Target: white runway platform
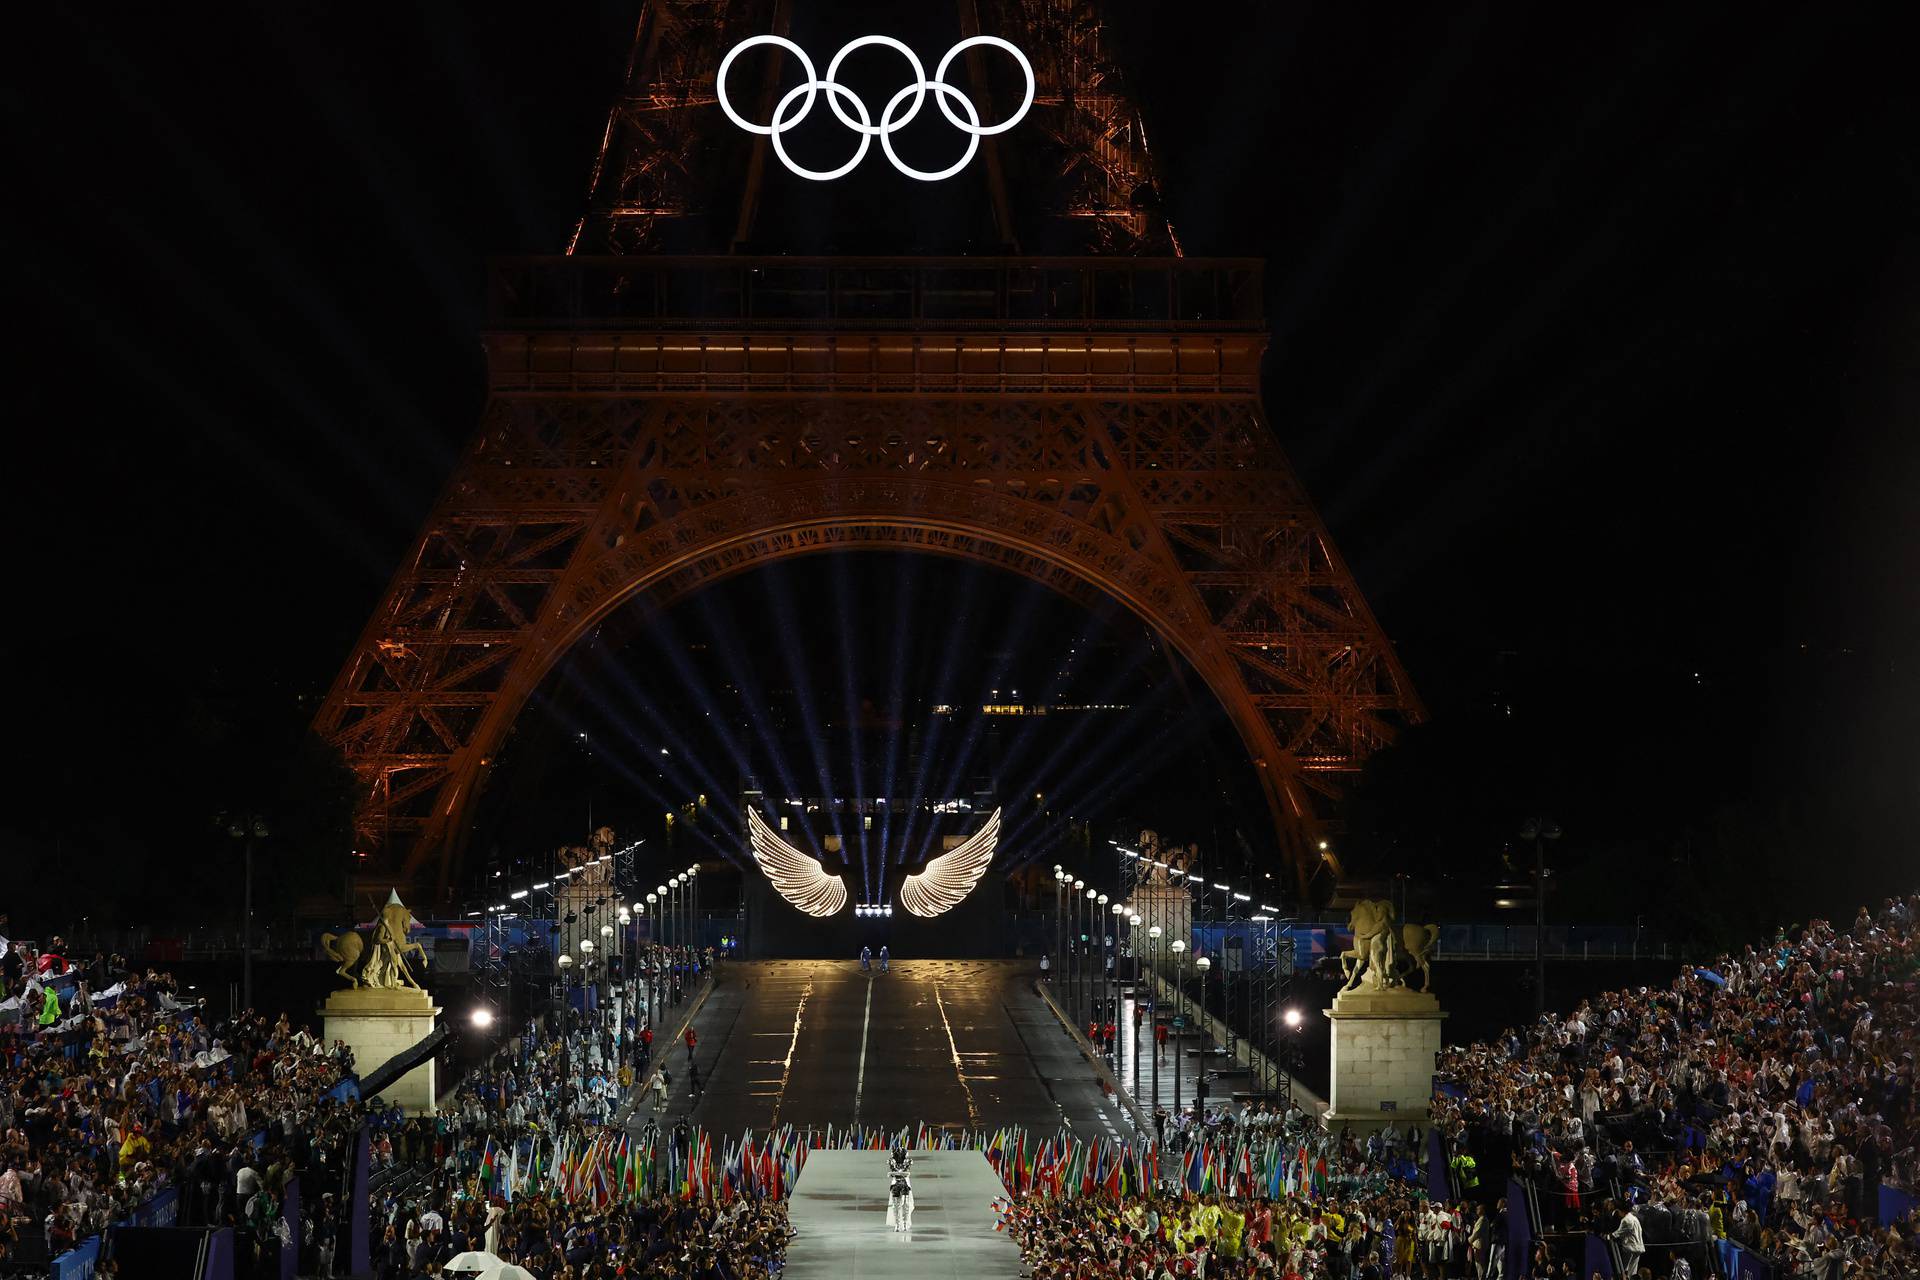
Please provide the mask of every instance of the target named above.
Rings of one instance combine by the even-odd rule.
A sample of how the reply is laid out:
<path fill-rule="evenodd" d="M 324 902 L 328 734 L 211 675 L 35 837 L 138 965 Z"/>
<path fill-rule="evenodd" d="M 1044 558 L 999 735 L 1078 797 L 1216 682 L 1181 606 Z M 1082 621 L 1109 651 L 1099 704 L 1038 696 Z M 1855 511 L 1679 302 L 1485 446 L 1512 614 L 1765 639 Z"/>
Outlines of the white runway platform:
<path fill-rule="evenodd" d="M 1005 1190 L 982 1153 L 967 1151 L 914 1151 L 912 1175 L 916 1208 L 910 1233 L 896 1233 L 887 1227 L 887 1152 L 818 1150 L 811 1152 L 790 1197 L 790 1221 L 797 1234 L 788 1249 L 784 1280 L 1017 1280 L 1021 1272 L 1019 1248 L 1004 1232 L 996 1231 L 992 1201 Z"/>

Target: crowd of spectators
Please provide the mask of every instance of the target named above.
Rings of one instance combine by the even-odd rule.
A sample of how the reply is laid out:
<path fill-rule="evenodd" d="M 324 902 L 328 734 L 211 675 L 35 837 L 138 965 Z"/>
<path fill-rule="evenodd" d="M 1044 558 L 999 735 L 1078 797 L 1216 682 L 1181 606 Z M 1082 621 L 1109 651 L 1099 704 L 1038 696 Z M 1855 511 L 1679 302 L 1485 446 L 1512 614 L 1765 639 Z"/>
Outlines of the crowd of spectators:
<path fill-rule="evenodd" d="M 1534 1191 L 1527 1213 L 1541 1227 L 1526 1263 L 1531 1275 L 1576 1280 L 1589 1273 L 1591 1241 L 1601 1239 L 1623 1273 L 1686 1279 L 1714 1275 L 1716 1239 L 1740 1245 L 1782 1280 L 1920 1277 L 1910 1222 L 1879 1222 L 1881 1184 L 1915 1189 L 1914 1052 L 1920 1045 L 1920 940 L 1913 903 L 1896 898 L 1841 929 L 1823 921 L 1707 965 L 1687 967 L 1668 987 L 1611 992 L 1493 1041 L 1444 1051 L 1434 1113 L 1450 1195 L 1426 1198 L 1425 1137 L 1418 1129 L 1320 1135 L 1332 1175 L 1324 1189 L 1301 1196 L 1194 1196 L 1161 1187 L 1127 1197 L 1021 1198 L 1007 1216 L 1034 1277 L 1277 1276 L 1309 1280 L 1492 1279 L 1506 1274 L 1508 1175 Z M 1155 1118 L 1164 1152 L 1276 1135 L 1288 1145 L 1313 1132 L 1313 1121 L 1256 1107 Z"/>
<path fill-rule="evenodd" d="M 1877 1223 L 1881 1183 L 1915 1188 L 1914 1055 L 1920 1044 L 1920 942 L 1911 901 L 1890 898 L 1876 914 L 1862 909 L 1849 928 L 1820 921 L 1706 966 L 1688 967 L 1669 986 L 1610 992 L 1492 1043 L 1449 1050 L 1439 1064 L 1449 1087 L 1435 1117 L 1454 1145 L 1488 1171 L 1512 1169 L 1536 1187 L 1548 1230 L 1595 1230 L 1614 1238 L 1626 1263 L 1663 1273 L 1674 1267 L 1701 1276 L 1709 1240 L 1726 1237 L 1771 1262 L 1781 1274 L 1828 1279 L 1916 1274 L 1916 1251 L 1898 1225 Z"/>
<path fill-rule="evenodd" d="M 132 1217 L 137 1208 L 170 1190 L 177 1195 L 177 1223 L 234 1225 L 248 1257 L 267 1252 L 284 1234 L 279 1211 L 286 1180 L 297 1172 L 309 1176 L 310 1222 L 343 1213 L 341 1171 L 358 1117 L 353 1108 L 325 1097 L 352 1064 L 339 1045 L 330 1050 L 305 1030 L 249 1012 L 228 1022 L 210 1022 L 167 973 L 131 970 L 117 957 L 99 956 L 76 966 L 57 937 L 43 950 L 3 944 L 0 1002 L 0 1272 L 44 1271 L 48 1260 Z M 114 1273 L 110 1255 L 96 1274 Z"/>
<path fill-rule="evenodd" d="M 378 1280 L 408 1280 L 433 1275 L 462 1252 L 483 1252 L 524 1268 L 542 1280 L 598 1280 L 639 1275 L 706 1280 L 763 1280 L 779 1273 L 788 1235 L 784 1202 L 743 1197 L 721 1207 L 643 1188 L 639 1194 L 570 1187 L 553 1171 L 557 1152 L 583 1150 L 611 1123 L 622 1120 L 639 1070 L 651 1065 L 652 1038 L 645 1026 L 633 1036 L 615 1037 L 612 1018 L 571 1009 L 539 1024 L 534 1035 L 505 1045 L 463 1079 L 436 1117 L 410 1119 L 380 1145 L 379 1159 L 411 1177 L 393 1179 L 376 1206 L 374 1268 Z M 689 1132 L 684 1122 L 661 1134 L 649 1118 L 639 1142 L 662 1152 L 686 1149 Z"/>
<path fill-rule="evenodd" d="M 1454 1277 L 1483 1266 L 1506 1231 L 1499 1209 L 1482 1204 L 1445 1204 L 1428 1200 L 1406 1180 L 1349 1178 L 1322 1196 L 1170 1195 L 1156 1191 L 1117 1199 L 1101 1195 L 1059 1200 L 1026 1197 L 1011 1208 L 1008 1222 L 1034 1280 L 1073 1280 L 1112 1277 L 1161 1280 L 1279 1277 L 1301 1280 L 1327 1276 L 1382 1280 L 1389 1276 Z"/>

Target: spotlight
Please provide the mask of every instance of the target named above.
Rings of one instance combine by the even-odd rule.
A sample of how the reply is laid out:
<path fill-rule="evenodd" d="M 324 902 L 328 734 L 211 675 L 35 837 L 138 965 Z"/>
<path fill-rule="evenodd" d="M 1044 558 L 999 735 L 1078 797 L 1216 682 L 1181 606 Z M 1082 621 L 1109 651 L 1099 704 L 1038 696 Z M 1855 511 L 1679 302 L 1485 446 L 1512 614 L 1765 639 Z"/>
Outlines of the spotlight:
<path fill-rule="evenodd" d="M 885 905 L 882 909 L 885 916 L 890 917 L 893 913 L 893 907 L 890 903 Z"/>
<path fill-rule="evenodd" d="M 1297 1029 L 1303 1021 L 1303 1016 L 1299 1008 L 1289 1007 L 1283 1012 L 1283 1021 L 1288 1028 Z"/>
<path fill-rule="evenodd" d="M 574 964 L 573 957 L 569 953 L 562 952 L 557 958 L 557 963 L 561 970 L 567 970 Z"/>
<path fill-rule="evenodd" d="M 490 1008 L 480 1007 L 473 1010 L 470 1015 L 471 1025 L 483 1030 L 491 1026 L 494 1020 L 494 1016 Z"/>

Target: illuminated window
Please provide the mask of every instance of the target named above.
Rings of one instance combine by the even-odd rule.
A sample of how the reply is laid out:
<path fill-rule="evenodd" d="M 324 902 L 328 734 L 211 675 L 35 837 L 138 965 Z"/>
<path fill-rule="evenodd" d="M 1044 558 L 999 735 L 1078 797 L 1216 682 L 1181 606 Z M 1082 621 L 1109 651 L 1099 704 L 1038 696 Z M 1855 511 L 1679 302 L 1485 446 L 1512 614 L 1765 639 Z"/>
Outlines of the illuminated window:
<path fill-rule="evenodd" d="M 785 831 L 789 830 L 789 819 L 787 815 L 781 815 L 779 822 L 780 830 Z"/>
<path fill-rule="evenodd" d="M 863 829 L 870 830 L 872 826 L 872 818 L 870 814 L 863 817 Z"/>

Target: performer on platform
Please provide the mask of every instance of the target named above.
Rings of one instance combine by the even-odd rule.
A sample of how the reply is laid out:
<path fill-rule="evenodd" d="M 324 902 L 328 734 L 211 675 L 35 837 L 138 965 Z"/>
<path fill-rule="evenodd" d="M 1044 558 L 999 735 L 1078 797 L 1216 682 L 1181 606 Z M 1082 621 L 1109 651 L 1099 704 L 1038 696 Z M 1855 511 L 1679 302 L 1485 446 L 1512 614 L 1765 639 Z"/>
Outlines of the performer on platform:
<path fill-rule="evenodd" d="M 861 969 L 864 972 L 870 972 L 872 955 L 870 947 L 863 945 L 860 955 Z"/>
<path fill-rule="evenodd" d="M 879 952 L 880 968 L 882 972 L 888 972 L 890 957 L 889 947 L 884 944 Z"/>
<path fill-rule="evenodd" d="M 889 1163 L 889 1187 L 888 1226 L 893 1230 L 903 1232 L 910 1231 L 914 1204 L 910 1176 L 911 1160 L 904 1143 L 896 1141 Z"/>

